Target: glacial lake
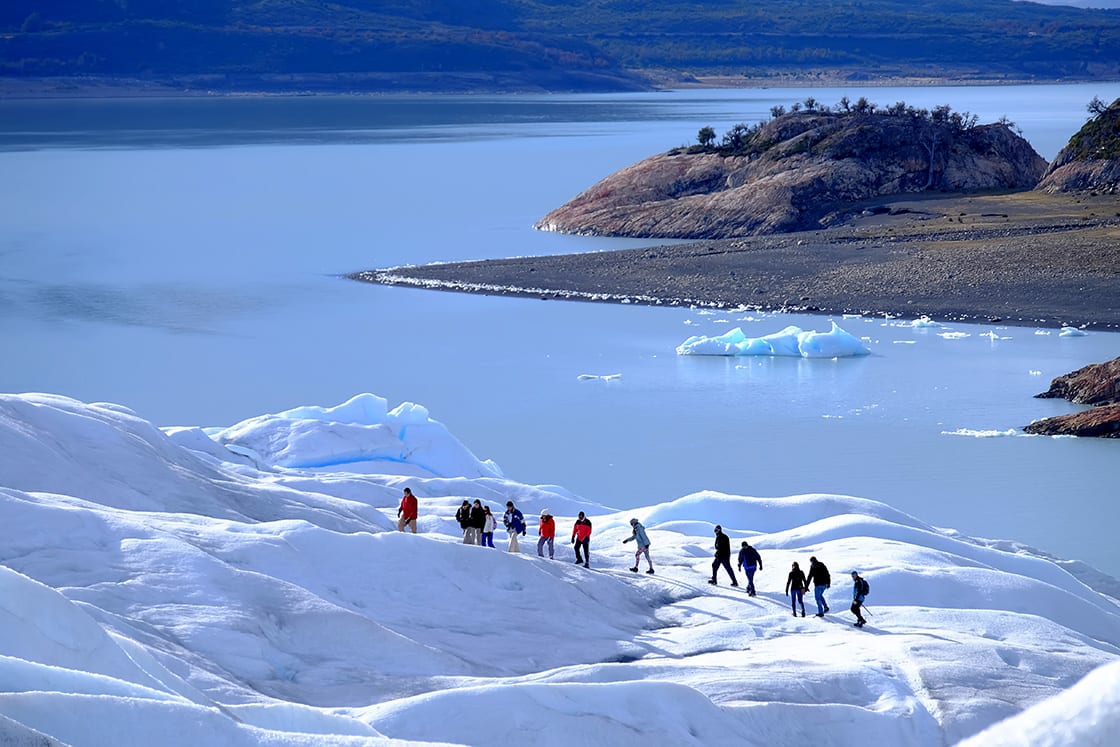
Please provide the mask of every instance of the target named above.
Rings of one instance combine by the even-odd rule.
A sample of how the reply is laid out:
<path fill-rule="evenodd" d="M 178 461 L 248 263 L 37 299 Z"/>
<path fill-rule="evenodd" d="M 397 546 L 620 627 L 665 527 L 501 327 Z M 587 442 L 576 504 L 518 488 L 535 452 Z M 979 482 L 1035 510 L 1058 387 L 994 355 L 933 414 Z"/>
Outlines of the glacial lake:
<path fill-rule="evenodd" d="M 334 405 L 361 391 L 423 404 L 480 457 L 494 460 L 510 479 L 556 485 L 609 506 L 634 507 L 708 489 L 762 497 L 825 491 L 882 500 L 933 524 L 983 537 L 1016 541 L 1120 575 L 1115 529 L 1120 523 L 1120 441 L 1023 437 L 1017 429 L 1038 418 L 1080 409 L 1061 401 L 1033 399 L 1054 376 L 1120 355 L 1120 333 L 1060 337 L 1057 329 L 956 324 L 919 330 L 893 318 L 835 318 L 873 351 L 868 357 L 837 360 L 681 357 L 674 350 L 686 337 L 740 328 L 755 337 L 792 325 L 826 331 L 831 318 L 499 298 L 375 286 L 344 279 L 345 272 L 403 264 L 644 246 L 659 242 L 564 236 L 533 231 L 533 221 L 616 169 L 694 139 L 701 126 L 723 131 L 810 96 L 831 105 L 844 96 L 973 112 L 983 123 L 1007 116 L 1048 160 L 1085 121 L 1088 100 L 1120 97 L 1120 83 L 1059 86 L 710 90 L 579 96 L 419 96 L 38 100 L 0 100 L 0 339 L 5 351 L 0 390 L 49 392 L 125 405 L 159 425 L 221 425 L 303 404 Z"/>

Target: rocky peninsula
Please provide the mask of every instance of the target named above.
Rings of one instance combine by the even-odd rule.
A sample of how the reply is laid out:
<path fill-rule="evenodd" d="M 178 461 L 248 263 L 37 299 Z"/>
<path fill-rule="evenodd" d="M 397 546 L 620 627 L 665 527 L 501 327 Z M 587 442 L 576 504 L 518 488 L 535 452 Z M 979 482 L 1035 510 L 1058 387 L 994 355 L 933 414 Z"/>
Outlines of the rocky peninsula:
<path fill-rule="evenodd" d="M 699 239 L 685 243 L 615 251 L 391 268 L 358 273 L 352 277 L 372 282 L 541 298 L 749 308 L 828 313 L 885 313 L 953 320 L 1120 329 L 1120 202 L 1115 167 L 1120 139 L 1120 101 L 1104 106 L 1049 167 L 1006 122 L 982 125 L 945 107 L 932 112 L 914 111 L 901 103 L 881 112 L 861 100 L 834 111 L 807 104 L 754 127 L 733 127 L 717 145 L 714 132 L 700 131 L 697 145 L 655 156 L 614 174 L 540 220 L 539 227 L 587 234 Z"/>

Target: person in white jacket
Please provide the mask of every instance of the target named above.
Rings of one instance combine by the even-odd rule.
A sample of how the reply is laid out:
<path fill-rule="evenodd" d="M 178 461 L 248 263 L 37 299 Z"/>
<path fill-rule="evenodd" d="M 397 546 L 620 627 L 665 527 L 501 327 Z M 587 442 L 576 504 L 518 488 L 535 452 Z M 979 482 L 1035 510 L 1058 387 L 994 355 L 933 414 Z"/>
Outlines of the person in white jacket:
<path fill-rule="evenodd" d="M 496 520 L 491 511 L 490 506 L 484 506 L 485 518 L 481 536 L 482 538 L 481 544 L 487 547 L 494 548 L 493 540 L 493 536 L 496 526 Z"/>

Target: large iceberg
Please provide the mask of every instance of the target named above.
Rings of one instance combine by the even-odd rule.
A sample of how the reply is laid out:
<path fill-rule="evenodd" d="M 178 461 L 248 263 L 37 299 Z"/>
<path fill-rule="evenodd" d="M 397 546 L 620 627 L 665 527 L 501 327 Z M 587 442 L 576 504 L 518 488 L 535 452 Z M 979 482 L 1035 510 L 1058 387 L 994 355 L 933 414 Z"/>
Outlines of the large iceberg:
<path fill-rule="evenodd" d="M 870 351 L 860 340 L 844 330 L 833 321 L 829 332 L 806 331 L 796 326 L 788 326 L 778 332 L 755 338 L 748 337 L 739 327 L 715 337 L 692 336 L 679 345 L 675 351 L 680 355 L 756 356 L 779 356 L 813 358 L 828 358 L 851 357 L 869 355 Z"/>

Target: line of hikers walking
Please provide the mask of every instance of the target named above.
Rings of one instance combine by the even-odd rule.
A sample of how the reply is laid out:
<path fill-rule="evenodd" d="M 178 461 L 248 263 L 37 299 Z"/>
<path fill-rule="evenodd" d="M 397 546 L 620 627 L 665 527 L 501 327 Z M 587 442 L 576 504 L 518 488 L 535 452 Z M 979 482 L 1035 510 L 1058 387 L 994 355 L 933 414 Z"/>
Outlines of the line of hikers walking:
<path fill-rule="evenodd" d="M 793 562 L 783 591 L 790 599 L 793 616 L 805 617 L 804 593 L 812 586 L 817 608 L 816 617 L 823 617 L 830 609 L 824 596 L 831 584 L 831 576 L 825 564 L 812 555 L 808 573 L 801 570 L 798 562 Z M 493 547 L 493 535 L 497 521 L 489 508 L 476 499 L 472 503 L 465 499 L 456 513 L 456 519 L 463 531 L 463 543 Z M 709 584 L 718 585 L 718 569 L 724 568 L 734 588 L 740 586 L 730 563 L 731 553 L 730 539 L 723 531 L 720 524 L 714 527 L 715 552 Z M 572 528 L 571 539 L 575 552 L 575 562 L 589 569 L 592 523 L 581 510 Z M 636 542 L 634 565 L 628 570 L 637 573 L 643 556 L 648 565 L 647 574 L 655 574 L 649 550 L 651 543 L 645 528 L 637 518 L 631 518 L 631 535 L 623 540 L 623 544 Z M 747 595 L 756 596 L 754 575 L 764 567 L 760 553 L 747 542 L 742 541 L 737 560 L 737 568 L 747 576 Z M 509 552 L 520 552 L 518 538 L 526 536 L 527 528 L 523 514 L 511 501 L 507 501 L 502 520 L 509 537 L 507 548 Z M 548 559 L 555 559 L 556 522 L 548 509 L 543 509 L 539 517 L 537 555 L 542 558 L 547 547 Z M 864 601 L 869 591 L 869 583 L 854 570 L 850 572 L 853 582 L 851 612 L 856 615 L 855 627 L 862 627 L 867 623 L 862 613 Z M 407 526 L 416 533 L 417 499 L 406 486 L 398 511 L 398 530 L 403 532 Z"/>

